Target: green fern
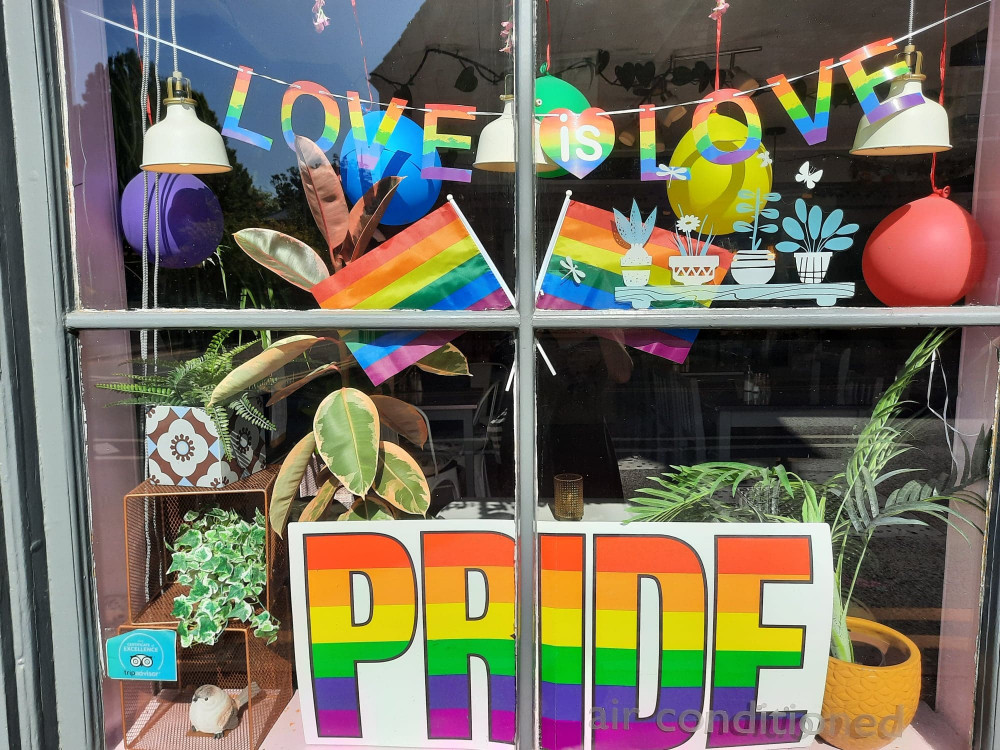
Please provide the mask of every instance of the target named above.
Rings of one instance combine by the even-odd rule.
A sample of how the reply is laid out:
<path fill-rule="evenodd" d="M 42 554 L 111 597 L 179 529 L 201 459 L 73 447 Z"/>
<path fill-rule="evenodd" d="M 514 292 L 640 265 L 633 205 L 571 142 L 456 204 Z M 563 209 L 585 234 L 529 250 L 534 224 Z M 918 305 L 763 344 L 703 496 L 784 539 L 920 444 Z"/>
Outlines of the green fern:
<path fill-rule="evenodd" d="M 204 353 L 199 356 L 179 362 L 134 362 L 143 368 L 144 374 L 119 374 L 126 382 L 98 383 L 98 388 L 125 394 L 126 398 L 108 405 L 177 406 L 200 407 L 206 410 L 218 433 L 225 457 L 232 460 L 234 453 L 229 426 L 232 413 L 241 416 L 249 423 L 263 430 L 277 429 L 252 401 L 253 397 L 271 387 L 274 378 L 263 379 L 231 400 L 228 404 L 208 406 L 213 390 L 234 369 L 236 358 L 260 342 L 259 337 L 229 349 L 225 343 L 233 331 L 224 329 L 213 335 Z"/>

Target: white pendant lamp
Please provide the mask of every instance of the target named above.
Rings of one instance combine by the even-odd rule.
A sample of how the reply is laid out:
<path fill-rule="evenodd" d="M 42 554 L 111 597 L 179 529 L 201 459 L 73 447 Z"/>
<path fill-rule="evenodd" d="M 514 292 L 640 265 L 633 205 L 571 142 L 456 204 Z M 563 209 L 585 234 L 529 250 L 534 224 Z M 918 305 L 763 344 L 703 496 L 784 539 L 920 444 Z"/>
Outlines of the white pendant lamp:
<path fill-rule="evenodd" d="M 869 156 L 892 156 L 936 153 L 951 149 L 948 113 L 938 102 L 925 98 L 923 103 L 896 112 L 871 124 L 865 115 L 860 121 L 851 154 Z M 926 79 L 922 72 L 922 55 L 912 44 L 908 44 L 898 59 L 905 60 L 911 71 L 890 83 L 887 101 L 900 96 L 911 94 L 922 94 L 922 81 Z"/>
<path fill-rule="evenodd" d="M 199 120 L 196 113 L 189 80 L 176 71 L 166 81 L 167 95 L 163 101 L 167 108 L 164 119 L 147 130 L 143 144 L 142 169 L 150 172 L 171 173 L 206 174 L 227 172 L 232 169 L 222 136 L 217 130 Z"/>
<path fill-rule="evenodd" d="M 505 94 L 499 98 L 503 103 L 503 110 L 501 116 L 484 127 L 480 135 L 474 167 L 484 171 L 512 173 L 516 170 L 515 147 L 515 126 L 512 95 Z M 547 159 L 540 146 L 540 127 L 538 121 L 533 119 L 534 135 L 533 139 L 534 161 L 536 172 L 542 173 L 558 170 L 559 166 Z"/>

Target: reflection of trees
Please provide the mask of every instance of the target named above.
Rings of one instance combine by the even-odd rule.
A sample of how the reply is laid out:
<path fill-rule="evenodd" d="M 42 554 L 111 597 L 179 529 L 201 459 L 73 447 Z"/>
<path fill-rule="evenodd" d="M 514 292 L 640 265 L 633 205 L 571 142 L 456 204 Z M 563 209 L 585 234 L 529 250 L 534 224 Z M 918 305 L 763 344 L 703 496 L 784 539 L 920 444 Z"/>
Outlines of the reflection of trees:
<path fill-rule="evenodd" d="M 280 281 L 245 255 L 232 239 L 232 233 L 247 227 L 264 226 L 298 236 L 311 244 L 315 231 L 300 185 L 297 191 L 275 183 L 276 196 L 256 186 L 250 173 L 237 159 L 235 150 L 226 145 L 232 171 L 225 174 L 199 176 L 218 197 L 223 211 L 225 231 L 217 255 L 195 269 L 166 271 L 161 274 L 160 306 L 311 307 L 315 304 L 310 295 Z M 129 50 L 109 58 L 109 79 L 119 195 L 130 180 L 140 172 L 142 148 L 142 117 L 147 117 L 139 101 L 141 83 L 140 60 L 135 50 Z M 142 260 L 138 254 L 127 252 L 125 256 L 129 305 L 139 306 L 141 293 Z M 193 91 L 197 115 L 204 122 L 220 130 L 219 120 L 201 92 Z M 156 98 L 162 90 L 156 86 L 156 71 L 152 70 L 150 98 L 154 113 Z M 103 76 L 97 70 L 88 77 L 87 88 L 101 84 Z M 284 181 L 292 181 L 290 173 L 285 174 Z M 293 184 L 298 185 L 297 172 Z"/>

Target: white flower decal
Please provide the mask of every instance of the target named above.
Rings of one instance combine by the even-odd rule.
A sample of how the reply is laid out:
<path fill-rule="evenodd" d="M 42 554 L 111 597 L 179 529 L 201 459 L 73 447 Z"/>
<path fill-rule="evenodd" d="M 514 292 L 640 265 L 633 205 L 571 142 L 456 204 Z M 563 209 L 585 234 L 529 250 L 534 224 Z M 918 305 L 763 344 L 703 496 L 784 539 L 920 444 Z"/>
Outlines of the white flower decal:
<path fill-rule="evenodd" d="M 677 230 L 686 233 L 697 231 L 702 221 L 697 217 L 693 215 L 684 215 L 676 222 Z"/>
<path fill-rule="evenodd" d="M 157 457 L 162 461 L 169 463 L 171 471 L 180 477 L 187 477 L 193 474 L 201 463 L 208 457 L 209 449 L 207 441 L 195 430 L 193 425 L 183 418 L 178 418 L 171 423 L 163 434 L 157 439 L 156 446 Z"/>

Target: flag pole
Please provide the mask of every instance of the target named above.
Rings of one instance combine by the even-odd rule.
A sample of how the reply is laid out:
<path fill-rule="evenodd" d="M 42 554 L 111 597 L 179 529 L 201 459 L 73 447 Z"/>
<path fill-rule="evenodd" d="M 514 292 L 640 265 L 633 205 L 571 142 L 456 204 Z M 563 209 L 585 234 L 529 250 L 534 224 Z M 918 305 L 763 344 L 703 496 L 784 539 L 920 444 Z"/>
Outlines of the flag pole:
<path fill-rule="evenodd" d="M 467 232 L 474 242 L 479 252 L 491 270 L 508 299 L 511 306 L 516 306 L 513 294 L 503 278 L 495 264 L 484 247 L 459 206 L 455 200 L 452 194 L 447 194 L 447 200 L 453 207 Z M 550 372 L 555 377 L 556 372 L 550 360 L 536 339 L 535 346 Z M 566 206 L 564 206 L 562 215 L 565 214 Z M 571 191 L 567 191 L 568 196 Z"/>
<path fill-rule="evenodd" d="M 567 189 L 566 197 L 555 226 L 545 255 L 541 265 L 535 288 L 536 299 L 540 291 L 550 262 L 571 201 L 572 191 Z"/>

